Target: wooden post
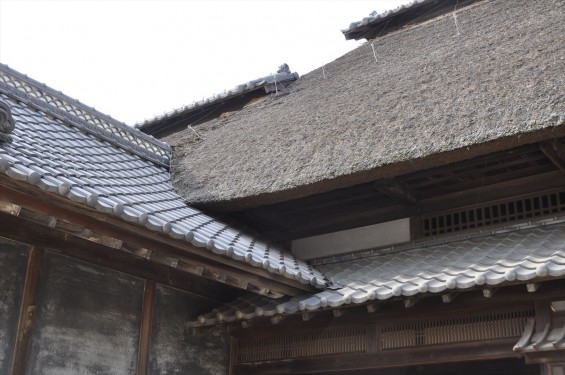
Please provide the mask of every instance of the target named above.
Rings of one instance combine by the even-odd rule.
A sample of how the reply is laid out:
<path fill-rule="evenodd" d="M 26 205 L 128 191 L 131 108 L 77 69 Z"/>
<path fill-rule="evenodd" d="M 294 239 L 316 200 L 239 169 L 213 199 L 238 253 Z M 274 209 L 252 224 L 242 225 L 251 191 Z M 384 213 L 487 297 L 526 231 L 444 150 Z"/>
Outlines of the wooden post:
<path fill-rule="evenodd" d="M 138 350 L 137 375 L 149 375 L 149 359 L 152 324 L 152 318 L 154 305 L 156 286 L 155 282 L 151 280 L 145 280 L 141 322 L 139 346 Z"/>
<path fill-rule="evenodd" d="M 17 375 L 24 374 L 26 370 L 31 342 L 33 318 L 36 310 L 36 297 L 39 280 L 43 250 L 31 246 L 29 254 L 22 298 L 16 335 L 16 341 L 13 353 L 11 371 L 11 375 Z"/>

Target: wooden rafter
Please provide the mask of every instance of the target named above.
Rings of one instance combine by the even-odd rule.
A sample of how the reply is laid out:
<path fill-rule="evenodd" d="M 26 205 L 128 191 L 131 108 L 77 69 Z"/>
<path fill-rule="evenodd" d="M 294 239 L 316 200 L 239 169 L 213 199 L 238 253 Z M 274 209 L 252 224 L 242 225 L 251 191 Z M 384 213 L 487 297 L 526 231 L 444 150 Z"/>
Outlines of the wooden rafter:
<path fill-rule="evenodd" d="M 14 204 L 35 212 L 78 225 L 104 236 L 128 243 L 138 248 L 157 249 L 161 252 L 165 252 L 197 267 L 201 267 L 212 272 L 212 279 L 216 281 L 221 278 L 216 275 L 225 274 L 230 278 L 240 280 L 236 285 L 246 285 L 250 291 L 256 290 L 260 291 L 265 289 L 286 295 L 294 296 L 308 292 L 316 291 L 314 287 L 292 280 L 280 275 L 272 274 L 267 271 L 196 247 L 183 241 L 178 240 L 146 230 L 96 211 L 82 205 L 76 204 L 53 194 L 39 193 L 37 189 L 26 184 L 22 184 L 0 175 L 0 200 Z M 208 276 L 203 272 L 203 278 Z"/>
<path fill-rule="evenodd" d="M 563 172 L 565 172 L 565 140 L 562 138 L 556 139 L 546 142 L 540 142 L 539 146 L 541 150 L 544 154 L 557 168 Z"/>

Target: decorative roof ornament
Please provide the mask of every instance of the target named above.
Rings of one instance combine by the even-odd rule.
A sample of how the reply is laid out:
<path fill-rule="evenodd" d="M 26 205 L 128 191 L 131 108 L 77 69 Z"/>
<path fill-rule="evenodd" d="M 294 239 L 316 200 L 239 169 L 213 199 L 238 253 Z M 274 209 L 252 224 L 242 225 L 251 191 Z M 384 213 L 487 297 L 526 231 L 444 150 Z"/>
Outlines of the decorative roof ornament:
<path fill-rule="evenodd" d="M 15 129 L 15 122 L 12 116 L 10 108 L 8 104 L 0 100 L 0 143 L 4 142 L 7 143 L 12 143 L 12 138 L 9 134 Z"/>
<path fill-rule="evenodd" d="M 291 72 L 288 64 L 284 63 L 278 68 L 277 73 L 282 73 L 291 74 Z"/>

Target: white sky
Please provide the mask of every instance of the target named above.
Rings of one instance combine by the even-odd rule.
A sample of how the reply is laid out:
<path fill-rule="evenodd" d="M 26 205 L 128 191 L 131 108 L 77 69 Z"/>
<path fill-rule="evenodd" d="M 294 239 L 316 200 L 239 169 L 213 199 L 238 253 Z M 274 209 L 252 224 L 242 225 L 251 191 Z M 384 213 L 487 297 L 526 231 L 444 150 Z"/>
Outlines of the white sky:
<path fill-rule="evenodd" d="M 25 74 L 122 121 L 132 124 L 234 87 L 238 84 L 273 73 L 284 62 L 301 75 L 335 59 L 363 42 L 346 41 L 340 30 L 368 15 L 373 10 L 380 12 L 394 8 L 409 0 L 349 0 L 260 1 L 132 0 L 67 0 L 61 1 L 39 0 L 0 0 L 0 61 Z"/>

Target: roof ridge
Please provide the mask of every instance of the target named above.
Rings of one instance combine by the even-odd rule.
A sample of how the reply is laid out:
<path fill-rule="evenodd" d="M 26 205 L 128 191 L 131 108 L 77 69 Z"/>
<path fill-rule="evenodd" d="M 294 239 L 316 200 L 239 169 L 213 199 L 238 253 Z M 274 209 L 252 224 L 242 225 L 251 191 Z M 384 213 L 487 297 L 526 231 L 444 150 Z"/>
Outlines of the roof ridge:
<path fill-rule="evenodd" d="M 110 142 L 116 143 L 125 148 L 128 143 L 133 149 L 144 150 L 144 158 L 153 153 L 160 160 L 170 159 L 171 147 L 164 142 L 144 133 L 139 130 L 120 121 L 58 91 L 15 70 L 4 64 L 0 63 L 0 82 L 11 88 L 11 95 L 15 94 L 14 90 L 21 92 L 23 97 L 18 98 L 30 100 L 50 113 L 53 110 L 65 118 L 82 126 L 89 124 L 88 129 L 94 127 L 102 132 L 111 134 L 113 136 L 104 138 Z"/>
<path fill-rule="evenodd" d="M 233 89 L 226 90 L 222 93 L 213 95 L 198 101 L 194 101 L 190 104 L 180 107 L 135 124 L 136 129 L 147 129 L 156 123 L 184 113 L 189 113 L 195 110 L 200 110 L 206 107 L 212 106 L 222 101 L 231 99 L 263 87 L 267 93 L 283 91 L 285 87 L 281 84 L 294 81 L 299 79 L 299 74 L 290 70 L 288 64 L 284 63 L 278 68 L 277 72 L 237 85 Z"/>

